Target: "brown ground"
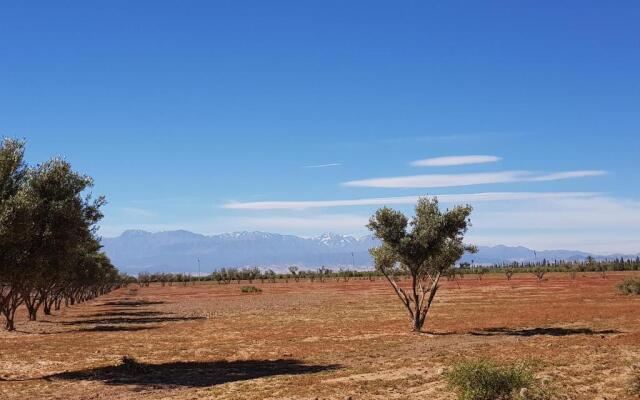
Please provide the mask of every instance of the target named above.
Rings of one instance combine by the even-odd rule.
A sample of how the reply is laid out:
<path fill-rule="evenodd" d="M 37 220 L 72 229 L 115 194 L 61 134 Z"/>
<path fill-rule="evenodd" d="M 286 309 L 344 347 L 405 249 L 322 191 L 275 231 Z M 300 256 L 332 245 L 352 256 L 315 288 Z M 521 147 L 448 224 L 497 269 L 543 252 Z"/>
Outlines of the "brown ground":
<path fill-rule="evenodd" d="M 509 283 L 502 275 L 486 276 L 481 281 L 472 277 L 444 284 L 427 323 L 430 334 L 411 334 L 407 314 L 385 281 L 256 283 L 262 294 L 241 294 L 238 285 L 207 284 L 120 290 L 86 304 L 74 306 L 34 323 L 18 320 L 18 333 L 0 332 L 0 399 L 235 399 L 415 399 L 454 399 L 441 374 L 451 364 L 464 358 L 485 357 L 508 361 L 529 359 L 536 363 L 539 378 L 548 382 L 573 399 L 632 399 L 626 393 L 631 365 L 640 362 L 640 296 L 617 295 L 613 286 L 626 274 L 610 273 L 606 280 L 593 273 L 571 280 L 564 274 L 551 274 L 539 284 L 532 275 L 519 274 Z M 122 356 L 133 356 L 143 365 L 121 366 Z"/>

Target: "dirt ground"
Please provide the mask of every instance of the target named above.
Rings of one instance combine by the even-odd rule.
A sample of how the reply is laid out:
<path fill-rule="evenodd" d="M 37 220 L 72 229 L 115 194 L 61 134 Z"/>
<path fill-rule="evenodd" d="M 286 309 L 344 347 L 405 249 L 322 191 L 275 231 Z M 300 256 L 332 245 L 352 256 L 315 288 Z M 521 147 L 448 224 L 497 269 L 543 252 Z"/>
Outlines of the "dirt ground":
<path fill-rule="evenodd" d="M 427 334 L 411 334 L 408 316 L 386 281 L 352 280 L 348 281 L 252 283 L 263 290 L 261 294 L 242 294 L 238 284 L 201 283 L 195 286 L 130 286 L 85 304 L 70 307 L 37 322 L 17 321 L 18 332 L 0 332 L 0 399 L 312 399 L 455 399 L 442 374 L 454 362 L 468 358 L 487 357 L 503 361 L 528 360 L 535 365 L 538 378 L 549 382 L 560 393 L 574 399 L 633 399 L 626 391 L 632 365 L 640 362 L 640 296 L 617 295 L 614 286 L 630 273 L 609 273 L 605 280 L 597 274 L 580 274 L 574 281 L 565 274 L 550 274 L 541 283 L 532 275 L 516 274 L 511 282 L 501 275 L 489 275 L 480 280 L 469 276 L 457 282 L 444 282 L 427 322 Z M 134 357 L 137 363 L 122 363 L 123 356 Z"/>

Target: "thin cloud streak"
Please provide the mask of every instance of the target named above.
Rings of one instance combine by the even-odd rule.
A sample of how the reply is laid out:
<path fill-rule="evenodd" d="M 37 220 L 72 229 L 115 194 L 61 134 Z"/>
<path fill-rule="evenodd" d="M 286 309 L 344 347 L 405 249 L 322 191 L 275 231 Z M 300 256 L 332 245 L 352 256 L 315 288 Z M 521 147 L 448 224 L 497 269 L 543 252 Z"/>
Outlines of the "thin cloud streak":
<path fill-rule="evenodd" d="M 412 161 L 409 165 L 416 167 L 433 167 L 454 166 L 478 164 L 488 163 L 500 161 L 502 159 L 496 156 L 482 155 L 469 155 L 465 156 L 450 156 L 431 158 Z"/>
<path fill-rule="evenodd" d="M 452 187 L 485 184 L 524 182 L 549 181 L 561 180 L 575 178 L 599 176 L 605 175 L 607 171 L 586 170 L 588 171 L 569 171 L 554 173 L 543 175 L 535 175 L 529 171 L 511 171 L 487 173 L 453 174 L 438 174 L 418 175 L 357 180 L 342 183 L 343 186 L 358 187 L 397 188 L 419 188 Z"/>
<path fill-rule="evenodd" d="M 326 163 L 328 164 L 311 165 L 303 166 L 303 168 L 324 168 L 341 166 L 343 164 L 341 163 Z"/>
<path fill-rule="evenodd" d="M 294 201 L 235 202 L 224 204 L 224 209 L 245 210 L 301 210 L 313 208 L 323 208 L 357 206 L 411 205 L 416 203 L 421 196 L 399 196 L 395 197 L 367 198 L 362 199 L 340 200 Z M 450 203 L 504 201 L 521 201 L 551 199 L 563 199 L 589 197 L 597 196 L 599 193 L 585 192 L 488 192 L 484 193 L 458 194 L 431 195 L 438 198 L 441 202 Z"/>
<path fill-rule="evenodd" d="M 575 178 L 590 177 L 602 176 L 607 174 L 607 171 L 595 170 L 587 170 L 583 171 L 571 171 L 567 172 L 553 173 L 530 179 L 532 181 L 550 181 Z"/>

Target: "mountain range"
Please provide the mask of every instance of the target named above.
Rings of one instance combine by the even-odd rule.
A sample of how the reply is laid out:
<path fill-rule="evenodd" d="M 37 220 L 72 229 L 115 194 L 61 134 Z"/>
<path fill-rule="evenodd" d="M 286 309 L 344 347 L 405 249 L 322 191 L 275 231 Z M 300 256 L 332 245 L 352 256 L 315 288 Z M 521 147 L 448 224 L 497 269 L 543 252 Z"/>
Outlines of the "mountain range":
<path fill-rule="evenodd" d="M 237 232 L 208 236 L 182 230 L 153 233 L 140 230 L 127 230 L 117 237 L 102 239 L 104 250 L 118 268 L 127 273 L 137 273 L 142 271 L 155 272 L 209 273 L 215 269 L 223 267 L 235 267 L 256 266 L 273 269 L 277 271 L 286 271 L 288 266 L 296 265 L 304 269 L 314 269 L 324 265 L 330 268 L 347 268 L 366 269 L 371 268 L 372 262 L 368 252 L 370 248 L 379 245 L 379 241 L 371 236 L 356 237 L 329 233 L 309 238 L 265 232 Z M 551 260 L 583 260 L 591 254 L 585 252 L 565 250 L 548 250 L 535 252 L 528 247 L 496 246 L 479 246 L 477 254 L 465 254 L 462 261 L 487 264 L 518 261 Z M 637 255 L 614 255 L 607 256 L 593 256 L 597 258 L 634 257 Z"/>

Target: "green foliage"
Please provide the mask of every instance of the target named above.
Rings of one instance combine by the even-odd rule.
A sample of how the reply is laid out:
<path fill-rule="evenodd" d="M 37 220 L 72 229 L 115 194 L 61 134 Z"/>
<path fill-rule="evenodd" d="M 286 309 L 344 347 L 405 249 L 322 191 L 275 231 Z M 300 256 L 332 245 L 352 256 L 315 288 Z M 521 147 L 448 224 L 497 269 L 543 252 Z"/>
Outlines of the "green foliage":
<path fill-rule="evenodd" d="M 625 294 L 633 294 L 640 295 L 640 278 L 629 278 L 617 285 L 617 289 L 620 293 Z"/>
<path fill-rule="evenodd" d="M 475 247 L 463 245 L 462 239 L 469 225 L 468 218 L 471 212 L 471 206 L 458 206 L 443 213 L 439 208 L 437 199 L 421 198 L 415 208 L 415 215 L 410 222 L 401 212 L 385 207 L 377 211 L 375 215 L 371 217 L 367 227 L 383 242 L 382 246 L 371 251 L 378 270 L 388 270 L 397 267 L 410 274 L 425 275 L 431 272 L 443 272 L 452 265 L 464 254 L 465 250 L 474 251 Z"/>
<path fill-rule="evenodd" d="M 241 292 L 244 293 L 261 293 L 262 291 L 261 289 L 254 286 L 242 286 L 241 288 Z"/>
<path fill-rule="evenodd" d="M 530 368 L 524 364 L 500 364 L 487 360 L 478 360 L 474 361 L 464 361 L 457 364 L 445 375 L 450 387 L 456 391 L 460 400 L 476 400 L 517 399 L 522 388 L 528 391 L 534 387 L 534 375 Z"/>

